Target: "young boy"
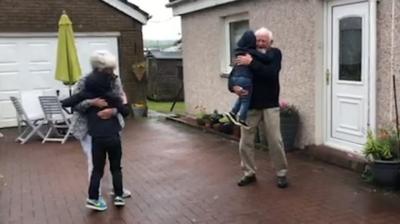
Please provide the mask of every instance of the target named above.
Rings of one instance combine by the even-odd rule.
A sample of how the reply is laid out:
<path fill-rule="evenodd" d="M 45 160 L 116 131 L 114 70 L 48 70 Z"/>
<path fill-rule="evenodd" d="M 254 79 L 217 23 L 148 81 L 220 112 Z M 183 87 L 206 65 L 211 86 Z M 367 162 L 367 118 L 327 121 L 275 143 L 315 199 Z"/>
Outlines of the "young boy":
<path fill-rule="evenodd" d="M 232 93 L 233 86 L 239 86 L 248 92 L 248 94 L 244 96 L 239 97 L 230 112 L 225 114 L 231 122 L 237 125 L 239 125 L 247 129 L 249 128 L 246 122 L 247 114 L 250 105 L 252 90 L 252 82 L 253 76 L 252 72 L 248 66 L 240 65 L 235 65 L 229 77 L 228 86 L 229 89 Z M 249 54 L 256 59 L 261 61 L 266 64 L 271 62 L 272 56 L 267 53 L 261 53 L 256 50 L 256 37 L 253 31 L 249 30 L 244 33 L 240 39 L 237 44 L 238 48 L 235 49 L 235 56 Z M 239 118 L 237 121 L 237 113 Z"/>
<path fill-rule="evenodd" d="M 110 168 L 112 175 L 114 191 L 115 192 L 114 205 L 119 206 L 125 206 L 125 201 L 122 196 L 123 192 L 121 165 L 122 150 L 120 136 L 121 127 L 116 115 L 108 119 L 102 119 L 96 114 L 105 108 L 91 107 L 84 113 L 88 121 L 88 132 L 92 137 L 92 151 L 93 169 L 90 180 L 88 192 L 89 196 L 86 202 L 86 207 L 99 211 L 103 211 L 107 209 L 106 205 L 99 202 L 99 187 L 101 179 L 103 175 L 106 157 L 108 155 L 110 164 Z M 96 70 L 85 79 L 85 87 L 83 91 L 68 98 L 62 101 L 63 106 L 73 106 L 86 99 L 90 99 L 99 97 L 105 100 L 110 108 L 116 108 L 118 113 L 125 117 L 129 114 L 129 110 L 127 106 L 122 104 L 122 97 L 111 94 L 113 79 L 116 77 L 108 72 Z"/>

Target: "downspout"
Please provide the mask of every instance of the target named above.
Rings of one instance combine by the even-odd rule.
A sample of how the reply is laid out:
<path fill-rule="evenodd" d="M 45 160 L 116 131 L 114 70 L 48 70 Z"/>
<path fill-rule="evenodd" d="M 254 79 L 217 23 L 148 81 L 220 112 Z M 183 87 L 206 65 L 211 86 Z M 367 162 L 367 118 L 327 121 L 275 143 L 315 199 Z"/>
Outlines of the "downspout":
<path fill-rule="evenodd" d="M 369 86 L 370 92 L 369 101 L 369 117 L 368 128 L 372 130 L 376 130 L 376 113 L 377 107 L 376 102 L 377 90 L 376 86 L 377 76 L 377 32 L 377 0 L 370 0 L 369 8 L 370 34 L 370 50 L 369 54 L 370 74 Z"/>
<path fill-rule="evenodd" d="M 392 77 L 395 75 L 394 72 L 394 47 L 395 39 L 394 41 L 395 35 L 395 0 L 392 0 L 392 15 L 391 23 L 392 21 L 391 28 L 391 43 L 390 52 L 391 56 L 390 63 L 390 77 Z M 390 116 L 389 118 L 391 122 L 393 119 L 393 115 L 394 103 L 392 100 L 390 102 Z M 391 95 L 390 99 L 393 99 L 394 99 L 394 95 L 393 91 L 390 91 Z M 394 84 L 392 83 L 390 84 L 392 84 L 391 86 Z"/>

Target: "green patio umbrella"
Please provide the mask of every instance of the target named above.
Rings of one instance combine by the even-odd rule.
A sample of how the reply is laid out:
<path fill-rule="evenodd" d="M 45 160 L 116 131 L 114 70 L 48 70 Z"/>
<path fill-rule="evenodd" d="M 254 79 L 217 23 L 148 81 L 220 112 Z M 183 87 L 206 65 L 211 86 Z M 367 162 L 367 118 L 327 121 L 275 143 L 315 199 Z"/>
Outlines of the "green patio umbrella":
<path fill-rule="evenodd" d="M 71 95 L 71 85 L 75 84 L 79 79 L 81 75 L 81 70 L 75 44 L 73 28 L 72 27 L 72 23 L 64 10 L 63 13 L 59 21 L 58 38 L 57 61 L 55 78 L 63 82 L 64 84 L 69 86 L 70 93 Z"/>

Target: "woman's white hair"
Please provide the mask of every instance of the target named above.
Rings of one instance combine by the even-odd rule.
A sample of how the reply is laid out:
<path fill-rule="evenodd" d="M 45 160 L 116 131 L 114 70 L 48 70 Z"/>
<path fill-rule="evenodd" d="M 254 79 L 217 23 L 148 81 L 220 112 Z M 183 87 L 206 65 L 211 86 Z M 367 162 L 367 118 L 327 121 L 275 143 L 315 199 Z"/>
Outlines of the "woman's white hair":
<path fill-rule="evenodd" d="M 93 52 L 90 58 L 90 62 L 93 69 L 103 70 L 104 69 L 108 68 L 115 69 L 117 65 L 117 60 L 115 56 L 110 52 L 106 50 L 98 50 Z"/>
<path fill-rule="evenodd" d="M 273 38 L 273 33 L 268 29 L 264 27 L 263 27 L 259 28 L 259 29 L 255 31 L 255 34 L 256 36 L 261 35 L 267 35 L 272 42 Z"/>

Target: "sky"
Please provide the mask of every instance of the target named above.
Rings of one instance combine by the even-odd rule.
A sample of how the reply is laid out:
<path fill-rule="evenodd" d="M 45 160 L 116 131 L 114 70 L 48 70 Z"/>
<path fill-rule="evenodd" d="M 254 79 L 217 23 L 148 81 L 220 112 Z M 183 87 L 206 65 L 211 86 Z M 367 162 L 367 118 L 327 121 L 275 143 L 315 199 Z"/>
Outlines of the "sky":
<path fill-rule="evenodd" d="M 143 28 L 143 36 L 145 40 L 178 40 L 181 36 L 181 26 L 180 17 L 173 17 L 172 10 L 171 8 L 166 8 L 165 5 L 170 1 L 166 0 L 128 0 L 132 3 L 136 5 L 143 10 L 150 14 L 152 17 Z"/>

